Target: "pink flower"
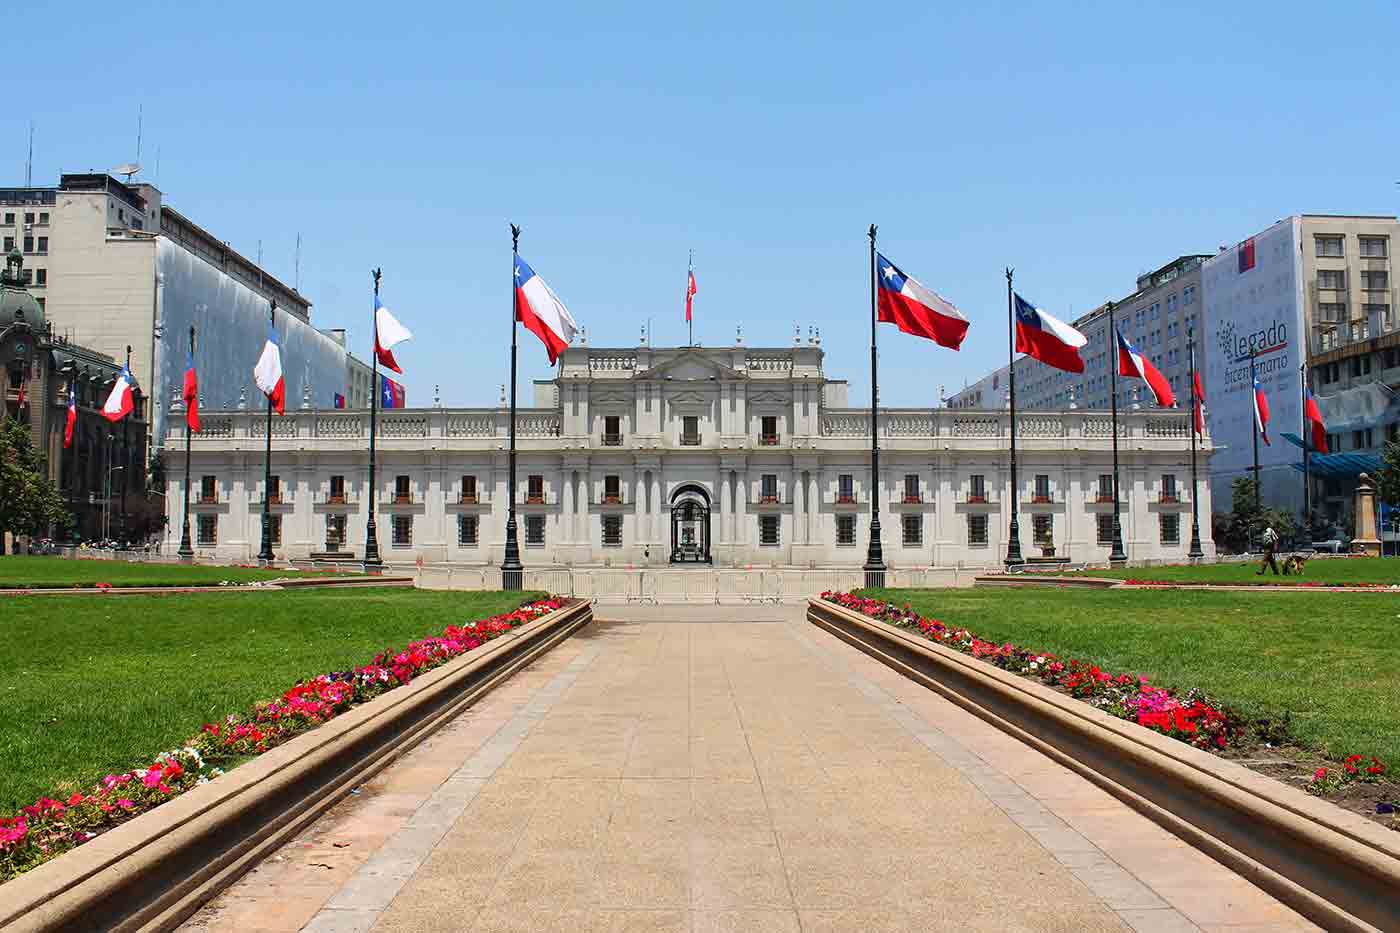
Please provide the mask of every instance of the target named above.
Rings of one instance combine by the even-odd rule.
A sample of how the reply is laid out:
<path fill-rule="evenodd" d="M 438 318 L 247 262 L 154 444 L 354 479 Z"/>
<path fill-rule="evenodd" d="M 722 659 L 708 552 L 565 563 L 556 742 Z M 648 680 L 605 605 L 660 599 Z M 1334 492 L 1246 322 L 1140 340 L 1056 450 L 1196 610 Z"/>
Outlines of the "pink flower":
<path fill-rule="evenodd" d="M 148 788 L 154 787 L 159 784 L 162 778 L 162 773 L 159 766 L 154 766 L 146 771 L 143 778 L 143 785 Z"/>
<path fill-rule="evenodd" d="M 130 810 L 134 809 L 135 805 L 133 801 L 125 798 L 121 798 L 116 801 L 117 806 L 125 810 Z"/>
<path fill-rule="evenodd" d="M 1314 781 L 1321 781 L 1325 779 L 1329 771 L 1324 767 L 1320 767 L 1315 772 L 1314 777 Z"/>

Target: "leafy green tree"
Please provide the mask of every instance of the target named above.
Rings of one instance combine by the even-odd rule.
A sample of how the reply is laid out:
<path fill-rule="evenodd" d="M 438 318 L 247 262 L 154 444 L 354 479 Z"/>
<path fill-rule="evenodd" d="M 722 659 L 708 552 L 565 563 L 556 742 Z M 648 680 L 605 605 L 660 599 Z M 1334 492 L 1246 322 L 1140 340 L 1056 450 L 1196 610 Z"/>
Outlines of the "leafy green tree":
<path fill-rule="evenodd" d="M 33 448 L 27 427 L 7 417 L 0 417 L 0 553 L 3 553 L 3 532 L 8 531 L 15 535 L 37 536 L 54 525 L 67 526 L 72 520 L 57 489 L 47 480 L 44 461 Z"/>
<path fill-rule="evenodd" d="M 1216 527 L 1217 542 L 1223 539 L 1229 549 L 1241 552 L 1247 550 L 1251 542 L 1256 541 L 1266 527 L 1272 526 L 1283 541 L 1293 538 L 1299 529 L 1293 514 L 1277 509 L 1256 506 L 1256 483 L 1252 477 L 1239 477 L 1232 482 L 1232 510 Z"/>
<path fill-rule="evenodd" d="M 1400 436 L 1396 439 L 1387 442 L 1383 450 L 1383 464 L 1376 477 L 1378 494 L 1382 501 L 1392 506 L 1400 506 Z"/>

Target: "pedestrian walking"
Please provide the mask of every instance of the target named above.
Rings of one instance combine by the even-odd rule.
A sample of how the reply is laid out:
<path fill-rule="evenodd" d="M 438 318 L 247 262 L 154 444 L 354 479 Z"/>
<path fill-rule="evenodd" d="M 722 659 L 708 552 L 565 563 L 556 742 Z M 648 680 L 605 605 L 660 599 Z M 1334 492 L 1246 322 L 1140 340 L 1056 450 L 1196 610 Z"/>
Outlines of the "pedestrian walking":
<path fill-rule="evenodd" d="M 1276 576 L 1281 575 L 1275 557 L 1279 539 L 1277 532 L 1268 524 L 1260 538 L 1264 548 L 1264 555 L 1257 575 L 1264 575 L 1266 569 L 1271 569 Z"/>

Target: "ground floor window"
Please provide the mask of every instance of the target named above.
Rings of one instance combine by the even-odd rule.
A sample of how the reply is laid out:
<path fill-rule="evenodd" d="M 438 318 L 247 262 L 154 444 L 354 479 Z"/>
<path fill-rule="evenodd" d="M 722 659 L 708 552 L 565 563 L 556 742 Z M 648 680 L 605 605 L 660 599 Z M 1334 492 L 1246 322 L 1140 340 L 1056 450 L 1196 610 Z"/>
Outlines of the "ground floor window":
<path fill-rule="evenodd" d="M 988 542 L 988 516 L 984 514 L 971 514 L 967 515 L 968 523 L 968 546 L 986 546 Z"/>
<path fill-rule="evenodd" d="M 478 534 L 479 518 L 475 515 L 458 515 L 458 546 L 476 546 L 478 542 Z"/>
<path fill-rule="evenodd" d="M 1161 513 L 1159 517 L 1160 543 L 1164 545 L 1178 545 L 1180 541 L 1180 515 L 1176 513 Z"/>
<path fill-rule="evenodd" d="M 1101 513 L 1096 516 L 1097 524 L 1097 542 L 1099 546 L 1108 547 L 1112 547 L 1113 543 L 1113 515 L 1106 513 Z"/>
<path fill-rule="evenodd" d="M 275 547 L 281 545 L 282 541 L 282 516 L 273 514 L 267 517 L 269 527 L 271 544 Z"/>
<path fill-rule="evenodd" d="M 197 543 L 201 546 L 215 546 L 217 542 L 217 515 L 198 515 L 197 520 Z"/>
<path fill-rule="evenodd" d="M 904 515 L 902 518 L 903 546 L 907 548 L 918 547 L 922 546 L 922 515 Z"/>
<path fill-rule="evenodd" d="M 545 523 L 546 517 L 542 515 L 528 515 L 525 520 L 525 544 L 533 546 L 541 546 L 545 544 Z"/>
<path fill-rule="evenodd" d="M 836 515 L 836 545 L 841 546 L 856 546 L 856 515 Z"/>
<path fill-rule="evenodd" d="M 623 542 L 623 520 L 621 515 L 605 515 L 602 519 L 602 543 L 604 547 L 621 547 Z"/>
<path fill-rule="evenodd" d="M 774 515 L 759 516 L 759 545 L 764 546 L 778 546 L 780 542 L 780 516 Z"/>
<path fill-rule="evenodd" d="M 1035 514 L 1033 518 L 1033 543 L 1039 547 L 1053 547 L 1053 516 L 1048 514 Z"/>
<path fill-rule="evenodd" d="M 392 547 L 408 547 L 412 545 L 412 528 L 413 520 L 411 515 L 394 515 L 392 519 Z"/>

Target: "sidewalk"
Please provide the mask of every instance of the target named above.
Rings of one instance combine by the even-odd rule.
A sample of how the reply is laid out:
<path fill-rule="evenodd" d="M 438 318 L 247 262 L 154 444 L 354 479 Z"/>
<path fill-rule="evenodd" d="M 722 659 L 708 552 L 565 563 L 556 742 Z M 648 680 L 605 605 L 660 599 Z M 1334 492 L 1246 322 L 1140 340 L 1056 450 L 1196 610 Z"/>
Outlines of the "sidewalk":
<path fill-rule="evenodd" d="M 420 747 L 186 924 L 187 931 L 242 931 L 626 931 L 1141 930 L 1279 931 L 1313 929 L 1304 919 L 1080 778 L 811 625 L 797 611 L 730 607 L 643 613 L 618 607 L 600 611 L 601 619 L 646 618 L 620 624 L 597 622 Z"/>

